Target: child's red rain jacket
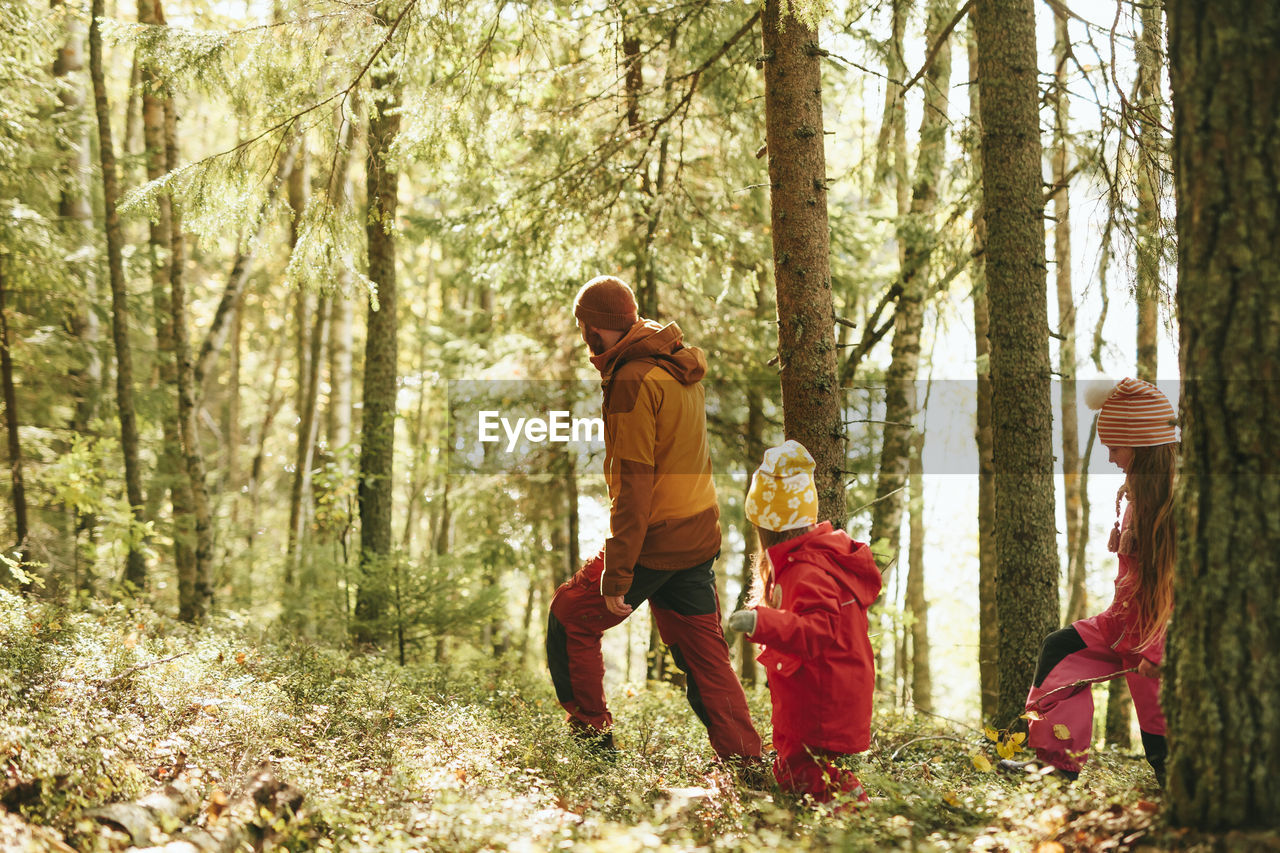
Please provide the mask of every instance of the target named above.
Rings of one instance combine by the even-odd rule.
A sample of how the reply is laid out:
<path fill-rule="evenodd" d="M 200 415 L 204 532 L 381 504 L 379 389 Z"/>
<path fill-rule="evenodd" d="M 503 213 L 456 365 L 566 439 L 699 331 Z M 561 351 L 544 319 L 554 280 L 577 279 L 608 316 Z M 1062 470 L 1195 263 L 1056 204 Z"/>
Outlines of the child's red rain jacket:
<path fill-rule="evenodd" d="M 776 585 L 781 588 L 781 608 L 757 606 L 757 626 L 750 639 L 765 646 L 757 658 L 769 675 L 775 741 L 780 735 L 809 747 L 841 753 L 861 752 L 869 747 L 874 683 L 874 656 L 868 635 L 867 609 L 879 594 L 883 581 L 868 547 L 824 522 L 806 534 L 768 549 Z"/>

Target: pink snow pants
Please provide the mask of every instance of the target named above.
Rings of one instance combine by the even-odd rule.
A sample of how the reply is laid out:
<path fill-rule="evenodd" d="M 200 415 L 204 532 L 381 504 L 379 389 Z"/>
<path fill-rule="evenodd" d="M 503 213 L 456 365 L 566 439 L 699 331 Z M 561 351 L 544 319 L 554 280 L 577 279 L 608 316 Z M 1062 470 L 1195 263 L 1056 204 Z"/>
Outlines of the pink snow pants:
<path fill-rule="evenodd" d="M 1049 635 L 1044 642 L 1034 684 L 1028 694 L 1026 709 L 1040 716 L 1028 722 L 1028 742 L 1040 760 L 1066 771 L 1078 772 L 1087 759 L 1093 731 L 1093 699 L 1090 686 L 1068 687 L 1076 681 L 1100 677 L 1136 666 L 1140 656 L 1116 651 L 1119 640 L 1109 618 L 1096 617 L 1076 622 L 1072 626 Z M 1135 672 L 1126 675 L 1149 760 L 1157 765 L 1152 745 L 1156 741 L 1162 753 L 1166 724 L 1159 702 L 1160 679 L 1140 676 Z M 1159 755 L 1158 775 L 1163 771 L 1163 755 Z"/>

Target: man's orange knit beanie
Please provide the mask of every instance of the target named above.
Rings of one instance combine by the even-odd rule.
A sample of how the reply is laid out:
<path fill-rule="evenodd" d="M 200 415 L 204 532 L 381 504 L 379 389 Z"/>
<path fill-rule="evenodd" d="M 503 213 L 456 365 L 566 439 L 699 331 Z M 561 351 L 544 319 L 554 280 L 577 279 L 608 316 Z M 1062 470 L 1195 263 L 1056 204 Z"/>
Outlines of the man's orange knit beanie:
<path fill-rule="evenodd" d="M 599 276 L 587 282 L 580 290 L 574 300 L 574 317 L 595 328 L 619 331 L 629 330 L 637 321 L 638 306 L 634 294 L 627 284 L 614 276 Z"/>

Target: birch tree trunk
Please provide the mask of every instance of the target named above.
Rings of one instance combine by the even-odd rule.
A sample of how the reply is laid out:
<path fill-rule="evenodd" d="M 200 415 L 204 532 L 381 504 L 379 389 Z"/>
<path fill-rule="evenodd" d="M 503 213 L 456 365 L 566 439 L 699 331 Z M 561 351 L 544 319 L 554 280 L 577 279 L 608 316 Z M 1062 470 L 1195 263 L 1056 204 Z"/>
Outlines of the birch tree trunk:
<path fill-rule="evenodd" d="M 781 0 L 766 0 L 763 23 L 766 135 L 771 196 L 771 224 L 779 325 L 779 353 L 785 436 L 803 444 L 816 461 L 815 478 L 819 500 L 819 517 L 841 527 L 845 520 L 844 480 L 845 432 L 842 421 L 834 337 L 834 315 L 829 268 L 829 237 L 821 91 L 820 59 L 814 29 L 791 14 L 783 18 Z"/>

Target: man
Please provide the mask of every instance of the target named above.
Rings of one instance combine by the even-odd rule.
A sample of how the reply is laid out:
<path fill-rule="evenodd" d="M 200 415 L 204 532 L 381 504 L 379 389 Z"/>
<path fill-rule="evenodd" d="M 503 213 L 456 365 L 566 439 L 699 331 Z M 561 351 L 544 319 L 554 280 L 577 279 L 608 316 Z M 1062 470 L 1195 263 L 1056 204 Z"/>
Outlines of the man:
<path fill-rule="evenodd" d="M 744 693 L 732 667 L 721 627 L 713 564 L 720 550 L 719 512 L 711 471 L 702 380 L 707 368 L 703 351 L 683 345 L 679 327 L 639 319 L 634 293 L 618 278 L 603 276 L 587 282 L 575 297 L 574 315 L 602 378 L 606 478 L 611 502 L 609 534 L 602 552 L 558 589 L 550 607 L 547 637 L 548 663 L 557 694 L 576 737 L 608 754 L 615 750 L 603 687 L 602 632 L 622 622 L 642 601 L 649 601 L 653 619 L 677 666 L 687 674 L 687 700 L 708 731 L 712 747 L 721 759 L 759 759 L 762 743 L 751 722 Z"/>

